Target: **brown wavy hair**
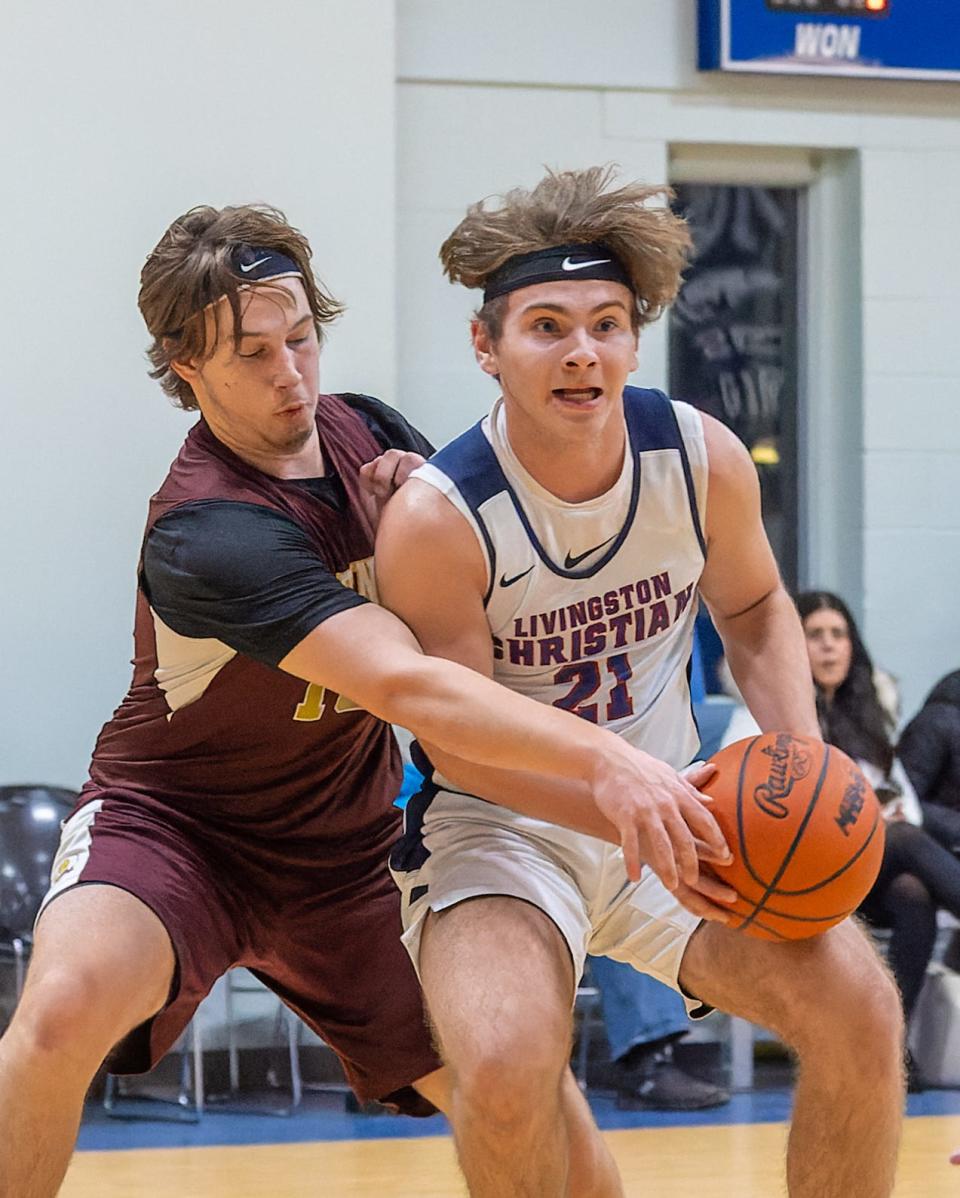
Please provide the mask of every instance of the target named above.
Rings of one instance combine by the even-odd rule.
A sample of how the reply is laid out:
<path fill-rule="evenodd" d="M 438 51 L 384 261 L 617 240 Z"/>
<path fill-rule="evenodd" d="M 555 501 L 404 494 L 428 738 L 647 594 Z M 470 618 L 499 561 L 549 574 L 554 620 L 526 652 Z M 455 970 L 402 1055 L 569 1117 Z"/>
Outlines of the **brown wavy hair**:
<path fill-rule="evenodd" d="M 221 332 L 217 323 L 213 340 L 208 346 L 204 308 L 225 295 L 233 315 L 232 337 L 239 337 L 241 319 L 240 292 L 248 284 L 231 268 L 231 255 L 240 244 L 274 249 L 292 260 L 300 272 L 319 341 L 323 341 L 323 327 L 342 313 L 344 307 L 316 280 L 311 265 L 312 252 L 305 236 L 289 224 L 282 212 L 265 204 L 217 208 L 199 205 L 176 219 L 147 258 L 141 273 L 138 306 L 153 340 L 147 352 L 152 366 L 150 377 L 159 380 L 164 391 L 185 411 L 198 408 L 192 388 L 171 369 L 174 361 L 203 361 L 213 354 Z M 255 285 L 270 289 L 269 281 Z"/>
<path fill-rule="evenodd" d="M 668 207 L 674 192 L 666 185 L 653 186 L 632 182 L 613 188 L 617 170 L 612 165 L 575 171 L 551 171 L 530 191 L 518 188 L 496 198 L 499 204 L 484 200 L 470 206 L 464 218 L 442 244 L 439 256 L 448 279 L 470 288 L 481 288 L 492 273 L 510 258 L 559 245 L 601 243 L 618 257 L 632 280 L 636 300 L 631 320 L 635 331 L 657 319 L 676 296 L 693 245 L 686 222 Z M 501 296 L 482 306 L 476 315 L 495 341 L 500 335 L 508 296 Z M 651 207 L 648 201 L 661 197 L 665 203 Z"/>

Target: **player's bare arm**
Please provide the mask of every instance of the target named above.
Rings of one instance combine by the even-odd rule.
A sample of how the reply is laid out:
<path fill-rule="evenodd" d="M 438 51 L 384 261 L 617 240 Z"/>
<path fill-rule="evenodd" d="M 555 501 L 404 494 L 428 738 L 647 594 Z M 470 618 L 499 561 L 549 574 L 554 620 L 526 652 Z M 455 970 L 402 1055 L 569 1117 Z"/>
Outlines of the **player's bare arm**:
<path fill-rule="evenodd" d="M 793 602 L 784 588 L 762 523 L 758 477 L 748 452 L 736 436 L 720 422 L 704 414 L 703 421 L 709 466 L 706 528 L 707 560 L 699 586 L 721 638 L 734 677 L 750 710 L 762 730 L 785 730 L 820 738 L 803 635 Z"/>
<path fill-rule="evenodd" d="M 482 681 L 485 698 L 471 717 L 461 705 L 451 713 L 456 737 L 443 741 L 426 729 L 421 711 L 395 720 L 420 735 L 435 765 L 456 784 L 523 813 L 622 844 L 630 877 L 637 878 L 642 861 L 649 864 L 671 889 L 699 886 L 698 850 L 705 856 L 725 858 L 727 852 L 718 828 L 692 784 L 667 765 L 635 749 L 614 734 L 561 711 L 509 691 L 492 682 L 492 646 L 483 604 L 487 570 L 474 536 L 461 515 L 435 489 L 414 479 L 399 491 L 384 513 L 377 545 L 377 574 L 381 600 L 415 632 L 426 652 L 470 668 L 476 687 Z M 479 752 L 464 752 L 455 741 L 475 718 L 470 734 Z M 518 753 L 509 748 L 504 737 L 517 744 Z M 522 771 L 506 776 L 503 768 Z"/>

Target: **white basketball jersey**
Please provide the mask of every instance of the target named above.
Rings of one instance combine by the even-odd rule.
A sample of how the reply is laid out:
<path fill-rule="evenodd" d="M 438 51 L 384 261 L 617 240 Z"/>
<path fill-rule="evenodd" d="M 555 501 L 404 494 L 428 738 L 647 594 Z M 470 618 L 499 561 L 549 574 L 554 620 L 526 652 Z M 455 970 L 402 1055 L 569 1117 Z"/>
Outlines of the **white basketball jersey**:
<path fill-rule="evenodd" d="M 628 445 L 620 478 L 609 492 L 585 503 L 568 504 L 541 488 L 514 456 L 507 441 L 501 400 L 487 417 L 435 455 L 413 475 L 438 488 L 468 520 L 479 539 L 488 567 L 486 610 L 494 647 L 494 679 L 511 689 L 611 728 L 636 746 L 680 769 L 692 759 L 700 742 L 691 707 L 688 677 L 699 580 L 705 560 L 704 524 L 707 486 L 707 459 L 700 414 L 687 404 L 672 402 L 659 391 L 626 388 L 624 395 Z"/>

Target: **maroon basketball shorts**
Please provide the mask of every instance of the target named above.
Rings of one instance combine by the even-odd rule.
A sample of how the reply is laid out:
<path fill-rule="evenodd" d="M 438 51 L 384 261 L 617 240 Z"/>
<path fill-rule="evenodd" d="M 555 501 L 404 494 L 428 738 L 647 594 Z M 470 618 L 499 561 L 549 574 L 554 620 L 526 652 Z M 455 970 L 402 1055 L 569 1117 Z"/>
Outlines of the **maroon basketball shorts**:
<path fill-rule="evenodd" d="M 151 1068 L 175 1042 L 218 977 L 235 965 L 248 968 L 289 1006 L 338 1054 L 350 1083 L 360 1100 L 384 1099 L 411 1113 L 425 1113 L 425 1102 L 408 1086 L 440 1066 L 427 1029 L 417 979 L 401 941 L 400 896 L 388 872 L 382 828 L 356 859 L 327 864 L 323 846 L 296 845 L 296 856 L 278 864 L 282 846 L 250 829 L 248 834 L 227 833 L 142 796 L 109 790 L 84 803 L 66 820 L 43 909 L 74 887 L 94 883 L 112 884 L 136 896 L 161 919 L 173 943 L 177 966 L 168 1004 L 152 1019 L 125 1038 L 111 1056 L 112 1071 L 135 1074 Z"/>

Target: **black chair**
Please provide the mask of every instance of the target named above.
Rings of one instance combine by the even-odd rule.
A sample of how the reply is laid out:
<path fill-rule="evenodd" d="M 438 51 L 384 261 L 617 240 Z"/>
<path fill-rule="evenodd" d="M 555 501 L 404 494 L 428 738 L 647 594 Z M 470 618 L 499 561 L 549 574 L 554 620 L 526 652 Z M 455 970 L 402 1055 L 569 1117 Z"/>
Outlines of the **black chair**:
<path fill-rule="evenodd" d="M 66 788 L 27 784 L 0 786 L 0 959 L 13 964 L 16 972 L 16 999 L 22 992 L 26 966 L 33 940 L 33 926 L 41 903 L 50 885 L 51 866 L 59 843 L 61 822 L 69 815 L 77 800 L 77 793 Z"/>

